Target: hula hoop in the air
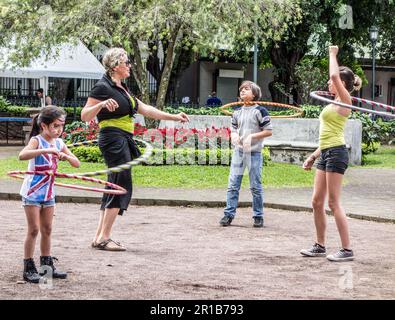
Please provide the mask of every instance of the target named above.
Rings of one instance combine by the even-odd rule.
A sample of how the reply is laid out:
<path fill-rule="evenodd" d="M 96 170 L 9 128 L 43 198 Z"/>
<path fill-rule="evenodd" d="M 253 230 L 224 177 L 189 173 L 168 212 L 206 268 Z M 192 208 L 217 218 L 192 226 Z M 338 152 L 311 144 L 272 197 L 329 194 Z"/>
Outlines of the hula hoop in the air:
<path fill-rule="evenodd" d="M 331 104 L 335 104 L 352 110 L 370 113 L 390 118 L 395 118 L 395 114 L 387 112 L 363 108 L 356 106 L 351 105 L 338 101 L 328 98 L 329 97 L 334 98 L 334 94 L 324 91 L 314 91 L 309 94 L 312 98 Z M 357 102 L 373 106 L 379 107 L 391 112 L 395 111 L 395 107 L 380 103 L 375 102 L 369 100 L 351 96 L 351 100 Z"/>

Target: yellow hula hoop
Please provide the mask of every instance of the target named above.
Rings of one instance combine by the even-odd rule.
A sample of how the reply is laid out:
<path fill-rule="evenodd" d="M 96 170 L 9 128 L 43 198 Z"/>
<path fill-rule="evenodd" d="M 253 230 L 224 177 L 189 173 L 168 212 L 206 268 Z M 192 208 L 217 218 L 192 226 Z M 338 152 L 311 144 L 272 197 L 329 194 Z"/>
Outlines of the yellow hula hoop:
<path fill-rule="evenodd" d="M 226 104 L 220 107 L 220 111 L 226 115 L 228 115 L 232 116 L 234 114 L 228 110 L 227 109 L 234 106 L 249 105 L 260 105 L 286 108 L 295 110 L 297 112 L 291 115 L 288 115 L 270 116 L 272 118 L 295 118 L 300 116 L 303 115 L 303 110 L 300 108 L 292 105 L 279 103 L 264 101 L 250 101 L 248 102 L 235 102 Z"/>

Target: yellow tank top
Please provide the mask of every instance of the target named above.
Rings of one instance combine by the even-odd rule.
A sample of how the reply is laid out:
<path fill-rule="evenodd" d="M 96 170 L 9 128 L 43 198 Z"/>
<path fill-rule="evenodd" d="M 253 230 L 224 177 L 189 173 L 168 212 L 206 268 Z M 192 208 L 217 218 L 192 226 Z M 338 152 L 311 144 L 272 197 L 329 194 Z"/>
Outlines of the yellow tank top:
<path fill-rule="evenodd" d="M 130 133 L 134 133 L 134 123 L 133 119 L 134 118 L 129 115 L 128 115 L 118 118 L 103 120 L 99 122 L 99 126 L 101 129 L 107 127 L 116 127 Z"/>
<path fill-rule="evenodd" d="M 320 115 L 320 127 L 319 142 L 319 146 L 321 150 L 336 146 L 345 145 L 344 130 L 346 122 L 348 118 L 339 114 L 336 110 L 332 104 L 330 104 L 323 109 Z"/>

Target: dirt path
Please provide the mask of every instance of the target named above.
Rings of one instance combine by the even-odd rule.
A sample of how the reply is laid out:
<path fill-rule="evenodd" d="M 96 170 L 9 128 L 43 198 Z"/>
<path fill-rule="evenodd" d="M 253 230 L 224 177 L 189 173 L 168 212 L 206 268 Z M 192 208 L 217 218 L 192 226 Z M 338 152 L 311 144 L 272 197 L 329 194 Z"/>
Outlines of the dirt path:
<path fill-rule="evenodd" d="M 148 207 L 131 207 L 124 217 L 117 219 L 114 229 L 114 238 L 124 243 L 129 250 L 125 252 L 107 252 L 90 249 L 89 244 L 95 230 L 98 216 L 98 206 L 86 204 L 58 204 L 53 233 L 53 255 L 59 258 L 58 268 L 69 272 L 68 280 L 55 280 L 51 289 L 31 284 L 19 284 L 22 272 L 23 242 L 25 231 L 25 217 L 18 201 L 0 201 L 2 207 L 0 228 L 1 260 L 0 299 L 109 299 L 395 299 L 395 225 L 350 219 L 351 237 L 357 259 L 353 262 L 343 263 L 332 263 L 323 258 L 310 259 L 301 257 L 298 250 L 313 243 L 313 220 L 311 214 L 268 209 L 266 213 L 266 228 L 254 230 L 249 208 L 241 209 L 232 226 L 227 228 L 219 227 L 218 222 L 222 215 L 222 208 Z M 339 241 L 333 217 L 329 217 L 327 242 L 329 253 L 338 249 Z M 36 250 L 36 262 L 39 254 Z"/>

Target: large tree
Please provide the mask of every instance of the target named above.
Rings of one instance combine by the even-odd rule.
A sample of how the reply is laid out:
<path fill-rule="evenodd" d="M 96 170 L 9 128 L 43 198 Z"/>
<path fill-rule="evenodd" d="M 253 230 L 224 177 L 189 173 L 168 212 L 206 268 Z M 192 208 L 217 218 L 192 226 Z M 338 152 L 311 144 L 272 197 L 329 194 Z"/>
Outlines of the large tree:
<path fill-rule="evenodd" d="M 393 17 L 395 10 L 394 0 L 301 0 L 301 6 L 303 14 L 301 23 L 290 28 L 284 38 L 279 41 L 273 41 L 269 46 L 269 50 L 263 53 L 262 59 L 270 61 L 276 70 L 276 78 L 270 87 L 274 101 L 280 100 L 287 95 L 292 95 L 294 100 L 300 103 L 299 84 L 295 72 L 297 64 L 301 61 L 306 54 L 314 52 L 317 58 L 327 57 L 327 50 L 328 44 L 337 44 L 340 48 L 339 57 L 340 63 L 352 66 L 356 64 L 355 53 L 358 52 L 362 54 L 370 45 L 368 28 L 373 25 L 377 25 L 380 30 L 380 36 L 378 44 L 378 51 L 381 56 L 388 59 L 395 58 L 394 50 L 395 44 L 395 21 Z M 342 9 L 346 4 L 352 9 L 347 15 Z M 353 25 L 349 23 L 353 18 Z"/>
<path fill-rule="evenodd" d="M 182 47 L 207 56 L 215 56 L 219 49 L 225 46 L 230 49 L 251 37 L 257 37 L 262 48 L 272 39 L 279 40 L 292 24 L 298 21 L 300 17 L 299 1 L 271 0 L 171 0 L 66 0 L 41 1 L 31 0 L 3 0 L 0 5 L 1 23 L 0 27 L 1 45 L 16 49 L 11 58 L 20 65 L 25 65 L 39 55 L 40 51 L 50 52 L 49 49 L 61 43 L 80 39 L 91 48 L 100 43 L 109 46 L 119 46 L 124 48 L 131 54 L 133 75 L 138 85 L 144 100 L 149 102 L 147 82 L 147 67 L 158 82 L 156 97 L 152 103 L 159 108 L 163 108 L 174 62 Z M 164 64 L 158 63 L 158 51 L 162 47 Z"/>

